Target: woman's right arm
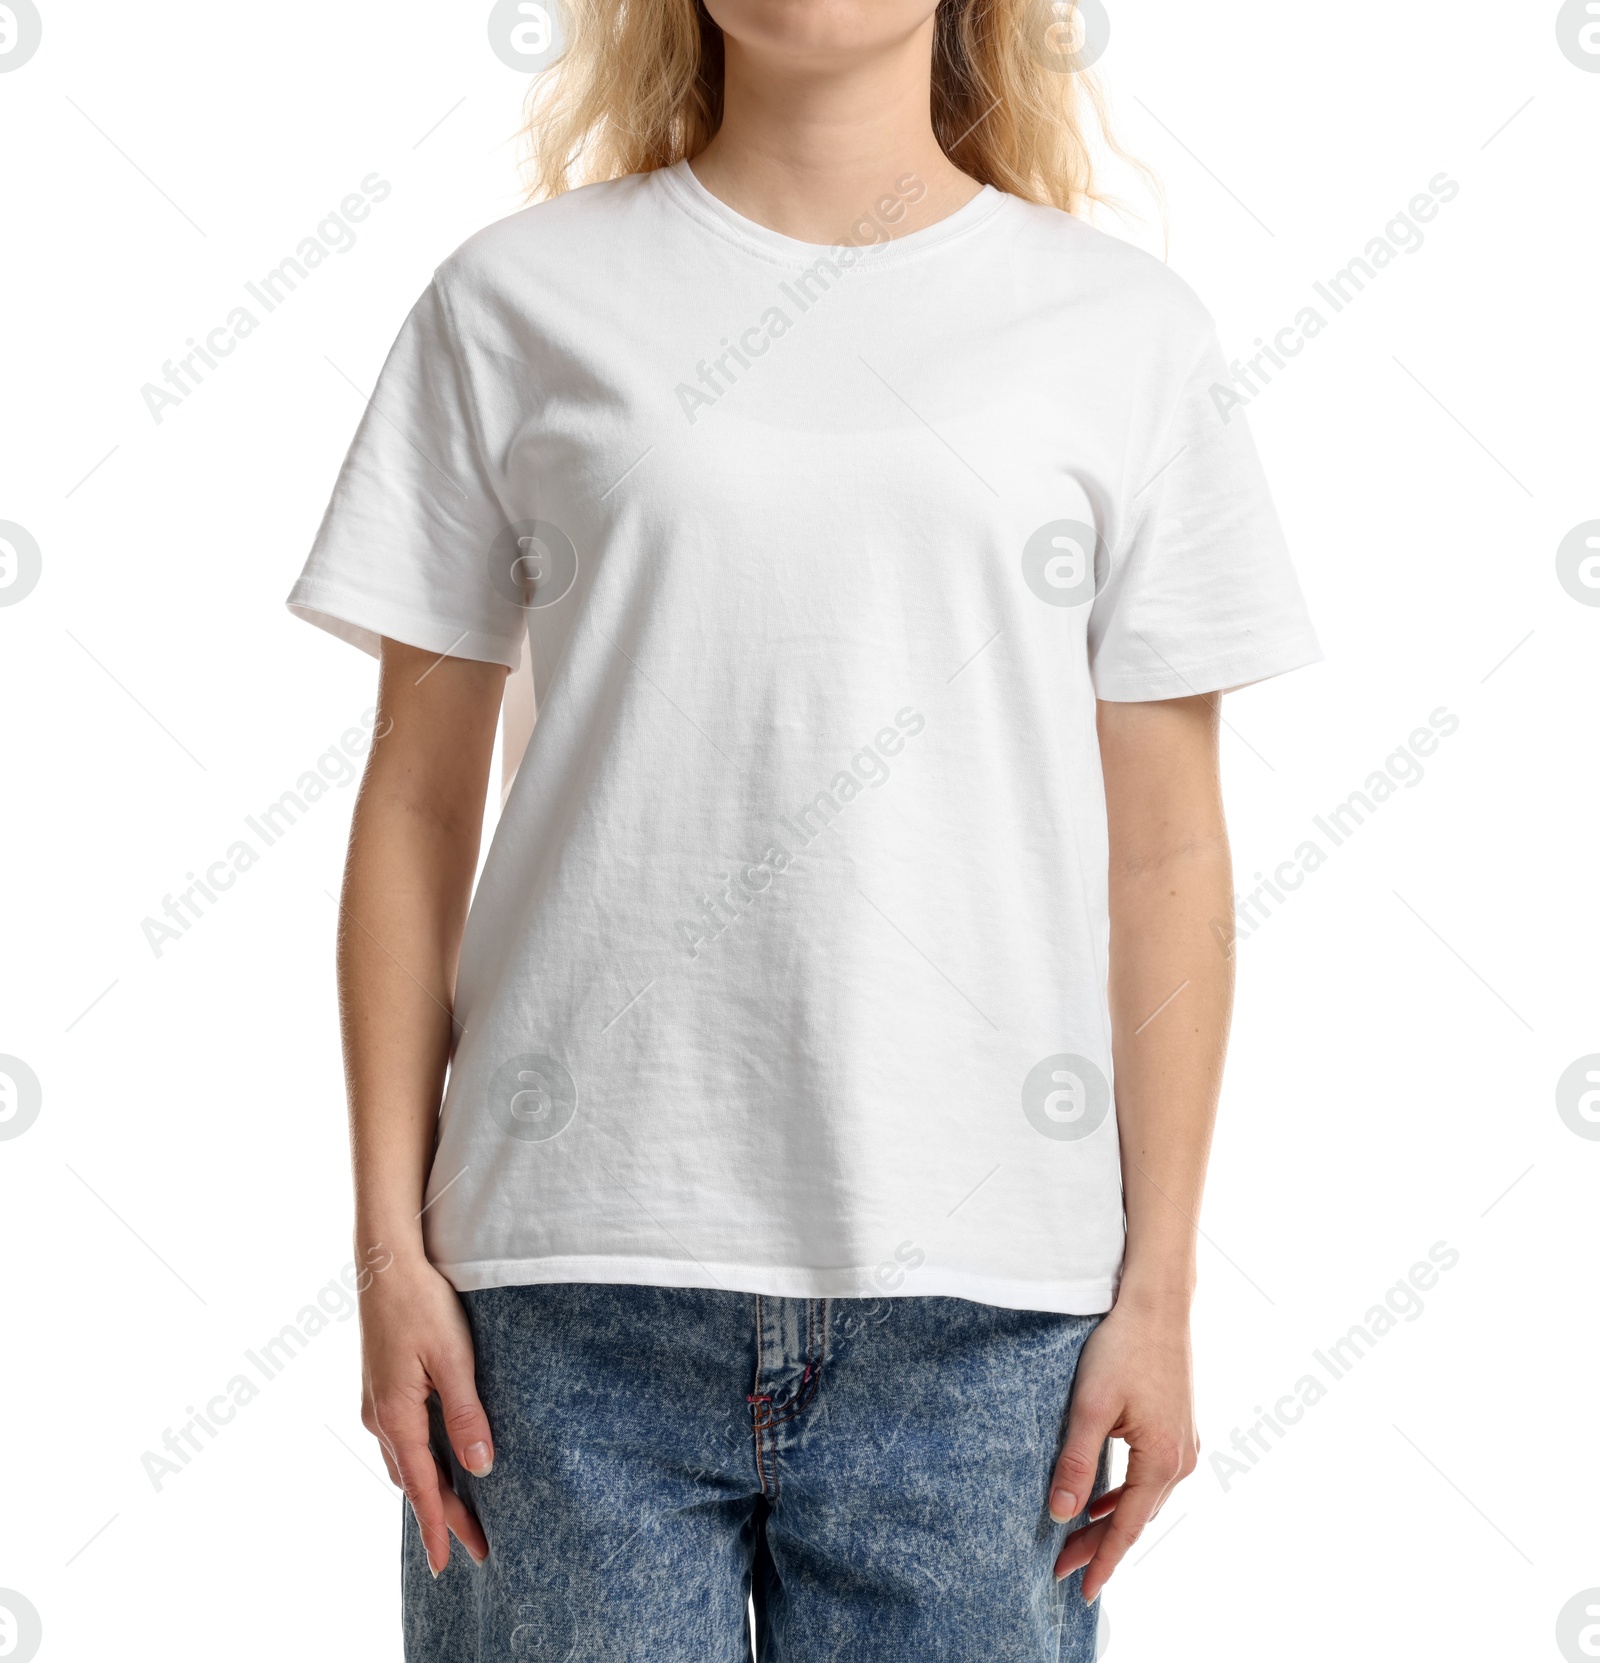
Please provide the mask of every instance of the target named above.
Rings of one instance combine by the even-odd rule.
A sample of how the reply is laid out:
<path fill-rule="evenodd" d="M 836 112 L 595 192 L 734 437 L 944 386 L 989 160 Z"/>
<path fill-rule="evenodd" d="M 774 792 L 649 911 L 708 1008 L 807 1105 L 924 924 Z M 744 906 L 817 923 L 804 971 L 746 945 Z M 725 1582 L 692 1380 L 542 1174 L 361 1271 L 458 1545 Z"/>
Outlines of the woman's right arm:
<path fill-rule="evenodd" d="M 428 1399 L 437 1392 L 456 1459 L 480 1476 L 492 1463 L 492 1435 L 476 1392 L 470 1334 L 457 1294 L 424 1253 L 421 1214 L 453 1032 L 455 975 L 477 857 L 505 669 L 498 665 L 433 655 L 387 639 L 383 640 L 376 735 L 354 810 L 338 932 L 338 973 L 354 1175 L 356 1264 L 374 1268 L 361 1295 L 364 1425 L 377 1436 L 391 1478 L 411 1501 L 434 1575 L 448 1562 L 450 1530 L 480 1563 L 489 1551 L 481 1527 L 444 1478 L 428 1446 Z"/>

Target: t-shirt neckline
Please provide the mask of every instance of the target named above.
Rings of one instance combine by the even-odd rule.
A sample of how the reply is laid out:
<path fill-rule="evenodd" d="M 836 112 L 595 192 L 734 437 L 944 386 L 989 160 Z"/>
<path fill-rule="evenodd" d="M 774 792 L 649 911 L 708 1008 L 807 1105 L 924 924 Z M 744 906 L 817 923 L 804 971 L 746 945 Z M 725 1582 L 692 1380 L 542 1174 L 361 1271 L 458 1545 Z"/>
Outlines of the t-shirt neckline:
<path fill-rule="evenodd" d="M 994 216 L 1010 198 L 988 183 L 952 213 L 931 224 L 885 242 L 855 245 L 814 243 L 797 239 L 746 218 L 716 196 L 697 178 L 687 158 L 655 171 L 672 198 L 694 217 L 749 250 L 786 263 L 809 264 L 838 253 L 841 248 L 857 247 L 871 265 L 901 261 L 963 234 Z"/>

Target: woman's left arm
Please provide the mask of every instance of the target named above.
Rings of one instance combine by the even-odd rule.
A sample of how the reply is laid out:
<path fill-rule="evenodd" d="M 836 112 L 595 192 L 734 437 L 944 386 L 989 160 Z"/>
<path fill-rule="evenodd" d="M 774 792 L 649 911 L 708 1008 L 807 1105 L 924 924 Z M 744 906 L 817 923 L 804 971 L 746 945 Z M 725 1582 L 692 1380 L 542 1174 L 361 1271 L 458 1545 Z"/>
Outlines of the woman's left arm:
<path fill-rule="evenodd" d="M 1073 1390 L 1065 1442 L 1051 1482 L 1050 1512 L 1058 1521 L 1074 1517 L 1087 1502 L 1104 1440 L 1115 1436 L 1129 1444 L 1126 1482 L 1093 1504 L 1090 1523 L 1069 1536 L 1055 1566 L 1059 1577 L 1085 1566 L 1083 1597 L 1092 1601 L 1144 1527 L 1197 1461 L 1189 1333 L 1198 1215 L 1225 1053 L 1232 998 L 1232 879 L 1218 767 L 1219 694 L 1162 701 L 1100 704 L 1098 722 L 1107 801 L 1110 855 L 1110 1003 L 1127 1240 L 1117 1302 L 1085 1344 Z"/>

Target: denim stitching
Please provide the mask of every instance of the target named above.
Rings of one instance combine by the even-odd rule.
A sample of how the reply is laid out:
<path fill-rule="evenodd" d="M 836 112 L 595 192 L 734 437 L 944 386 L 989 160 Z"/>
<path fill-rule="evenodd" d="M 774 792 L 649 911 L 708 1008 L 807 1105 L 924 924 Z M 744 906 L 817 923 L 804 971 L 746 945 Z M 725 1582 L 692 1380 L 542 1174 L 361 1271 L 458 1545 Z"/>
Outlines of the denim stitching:
<path fill-rule="evenodd" d="M 763 1445 L 771 1399 L 760 1392 L 764 1357 L 764 1320 L 761 1294 L 754 1295 L 757 1342 L 757 1358 L 753 1392 L 747 1395 L 747 1401 L 752 1407 L 752 1421 L 755 1457 L 760 1488 L 763 1495 L 767 1495 L 767 1481 Z"/>
<path fill-rule="evenodd" d="M 808 1363 L 799 1387 L 787 1406 L 780 1413 L 772 1415 L 769 1408 L 768 1426 L 777 1426 L 795 1418 L 807 1408 L 815 1397 L 820 1378 L 820 1372 Z"/>
<path fill-rule="evenodd" d="M 774 1434 L 776 1428 L 797 1418 L 812 1404 L 819 1390 L 822 1359 L 826 1348 L 827 1302 L 807 1299 L 806 1304 L 807 1340 L 807 1360 L 801 1381 L 789 1401 L 774 1414 L 774 1395 L 757 1391 L 746 1395 L 753 1411 L 752 1420 L 758 1478 L 762 1494 L 775 1506 L 781 1493 Z M 755 1295 L 758 1323 L 758 1347 L 763 1339 L 761 1295 Z M 761 1369 L 758 1361 L 756 1386 L 761 1385 Z M 769 1453 L 771 1470 L 769 1482 L 768 1464 Z"/>

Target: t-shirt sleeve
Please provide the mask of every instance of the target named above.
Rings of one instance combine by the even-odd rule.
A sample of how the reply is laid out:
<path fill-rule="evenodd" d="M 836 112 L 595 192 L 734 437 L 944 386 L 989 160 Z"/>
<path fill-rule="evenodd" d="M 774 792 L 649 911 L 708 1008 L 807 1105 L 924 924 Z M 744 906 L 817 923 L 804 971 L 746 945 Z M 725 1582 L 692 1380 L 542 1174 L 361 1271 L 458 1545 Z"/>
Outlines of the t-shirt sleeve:
<path fill-rule="evenodd" d="M 1159 437 L 1128 486 L 1132 493 L 1120 546 L 1111 552 L 1106 583 L 1095 599 L 1089 622 L 1089 653 L 1096 696 L 1107 701 L 1159 700 L 1238 687 L 1317 661 L 1321 656 L 1253 441 L 1238 405 L 1214 399 L 1214 388 L 1233 389 L 1219 343 L 1209 329 L 1205 345 L 1183 383 L 1176 404 L 1157 425 Z"/>
<path fill-rule="evenodd" d="M 376 655 L 382 636 L 444 655 L 517 666 L 525 625 L 524 613 L 495 590 L 490 577 L 490 550 L 508 522 L 484 459 L 477 413 L 436 282 L 422 294 L 399 333 L 348 451 L 310 555 L 287 600 L 293 613 Z"/>

